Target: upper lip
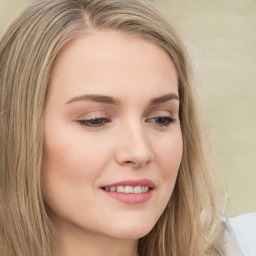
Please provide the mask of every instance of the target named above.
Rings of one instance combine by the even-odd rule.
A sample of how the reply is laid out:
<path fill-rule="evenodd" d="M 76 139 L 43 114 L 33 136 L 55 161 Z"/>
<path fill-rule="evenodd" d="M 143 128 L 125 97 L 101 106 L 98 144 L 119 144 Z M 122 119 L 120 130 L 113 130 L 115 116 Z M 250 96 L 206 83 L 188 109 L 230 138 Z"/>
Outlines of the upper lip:
<path fill-rule="evenodd" d="M 123 186 L 134 186 L 132 187 L 139 186 L 146 186 L 150 188 L 154 188 L 155 186 L 155 185 L 151 180 L 147 179 L 142 179 L 138 180 L 125 180 L 117 182 L 111 184 L 103 185 L 102 188 L 112 187 Z"/>

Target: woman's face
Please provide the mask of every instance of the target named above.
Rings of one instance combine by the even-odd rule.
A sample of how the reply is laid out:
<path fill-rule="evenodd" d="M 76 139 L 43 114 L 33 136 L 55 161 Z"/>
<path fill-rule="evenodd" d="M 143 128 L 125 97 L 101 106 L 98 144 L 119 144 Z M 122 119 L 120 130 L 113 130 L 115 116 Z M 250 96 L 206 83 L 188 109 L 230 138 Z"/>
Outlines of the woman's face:
<path fill-rule="evenodd" d="M 175 183 L 182 156 L 182 137 L 179 119 L 179 104 L 177 75 L 173 64 L 167 53 L 158 46 L 142 38 L 113 31 L 103 31 L 76 38 L 61 53 L 56 63 L 49 89 L 44 118 L 44 154 L 42 176 L 42 185 L 44 198 L 51 210 L 54 223 L 64 232 L 70 229 L 121 239 L 137 239 L 147 234 L 153 227 L 163 212 L 171 196 Z"/>

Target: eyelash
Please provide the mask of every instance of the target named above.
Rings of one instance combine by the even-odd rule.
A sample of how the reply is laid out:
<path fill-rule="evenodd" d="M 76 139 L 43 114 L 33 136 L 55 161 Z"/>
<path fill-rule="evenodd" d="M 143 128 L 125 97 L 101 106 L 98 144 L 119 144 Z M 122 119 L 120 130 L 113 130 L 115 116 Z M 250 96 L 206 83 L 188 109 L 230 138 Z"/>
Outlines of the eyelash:
<path fill-rule="evenodd" d="M 80 125 L 94 128 L 101 127 L 105 126 L 107 123 L 111 122 L 111 120 L 107 118 L 91 118 L 93 119 L 78 120 L 78 122 Z M 150 120 L 154 120 L 153 123 L 157 126 L 164 127 L 164 126 L 168 127 L 177 120 L 172 117 L 168 116 L 160 116 L 158 117 L 157 117 L 146 119 L 146 122 L 150 122 Z"/>
<path fill-rule="evenodd" d="M 169 127 L 170 125 L 171 124 L 175 122 L 177 120 L 172 117 L 168 116 L 159 116 L 157 117 L 151 118 L 146 120 L 146 121 L 150 120 L 154 120 L 154 123 L 155 125 L 163 127 L 164 126 Z M 158 124 L 157 122 L 158 119 Z"/>
<path fill-rule="evenodd" d="M 84 126 L 91 127 L 101 127 L 105 125 L 111 121 L 107 118 L 92 118 L 90 119 L 81 120 L 77 121 L 80 122 L 78 123 Z"/>

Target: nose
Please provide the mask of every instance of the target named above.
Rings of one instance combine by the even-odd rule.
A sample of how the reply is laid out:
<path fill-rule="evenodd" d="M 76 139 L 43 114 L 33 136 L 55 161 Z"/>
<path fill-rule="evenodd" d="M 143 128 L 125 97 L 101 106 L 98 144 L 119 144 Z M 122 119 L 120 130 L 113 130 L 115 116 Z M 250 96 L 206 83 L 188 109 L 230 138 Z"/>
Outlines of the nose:
<path fill-rule="evenodd" d="M 125 129 L 119 137 L 118 147 L 116 155 L 116 160 L 120 165 L 125 166 L 130 166 L 136 168 L 142 167 L 147 165 L 153 161 L 154 159 L 154 154 L 151 147 L 150 142 L 145 133 L 143 130 L 143 128 L 137 125 L 137 126 L 130 127 L 129 129 Z"/>

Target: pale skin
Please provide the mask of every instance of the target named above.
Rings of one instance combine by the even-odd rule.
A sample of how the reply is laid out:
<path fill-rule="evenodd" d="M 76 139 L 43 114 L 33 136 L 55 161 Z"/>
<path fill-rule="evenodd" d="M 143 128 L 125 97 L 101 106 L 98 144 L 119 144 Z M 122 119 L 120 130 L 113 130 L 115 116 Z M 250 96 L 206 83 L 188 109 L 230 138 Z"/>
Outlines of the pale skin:
<path fill-rule="evenodd" d="M 179 101 L 177 75 L 173 64 L 167 53 L 154 43 L 136 36 L 114 31 L 96 31 L 75 39 L 65 47 L 57 60 L 49 87 L 44 119 L 44 154 L 42 174 L 42 187 L 45 200 L 52 212 L 52 218 L 57 234 L 57 245 L 63 256 L 109 256 L 137 256 L 138 239 L 146 235 L 154 226 L 164 210 L 171 196 L 175 184 L 182 155 L 182 137 L 179 119 Z M 127 180 L 140 180 L 147 179 L 154 183 L 150 198 L 140 203 L 126 203 L 111 197 L 101 186 Z"/>

